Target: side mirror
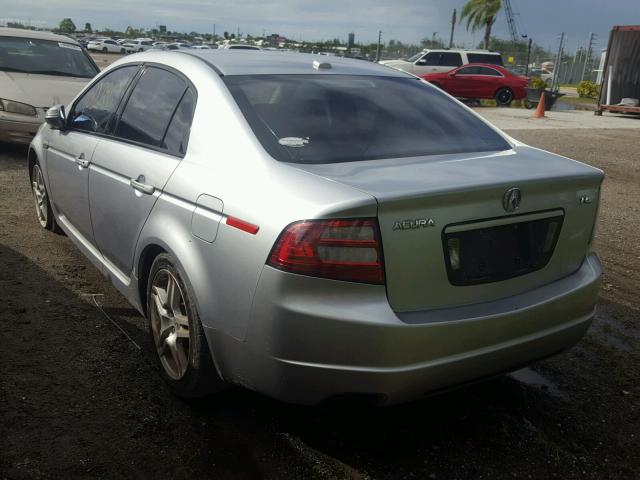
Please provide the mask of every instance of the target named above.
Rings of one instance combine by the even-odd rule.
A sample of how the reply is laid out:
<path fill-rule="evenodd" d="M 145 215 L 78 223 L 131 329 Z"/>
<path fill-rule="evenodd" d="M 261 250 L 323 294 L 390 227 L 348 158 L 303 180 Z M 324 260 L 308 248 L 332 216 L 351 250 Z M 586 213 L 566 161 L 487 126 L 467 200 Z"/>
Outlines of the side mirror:
<path fill-rule="evenodd" d="M 455 77 L 456 76 L 456 72 L 454 71 L 452 71 L 447 74 L 451 77 Z"/>
<path fill-rule="evenodd" d="M 423 66 L 427 64 L 426 60 L 422 59 L 419 60 L 415 62 L 416 65 Z"/>
<path fill-rule="evenodd" d="M 45 122 L 49 125 L 51 129 L 58 130 L 64 130 L 66 125 L 66 121 L 65 110 L 64 105 L 57 105 L 48 109 L 45 116 Z"/>

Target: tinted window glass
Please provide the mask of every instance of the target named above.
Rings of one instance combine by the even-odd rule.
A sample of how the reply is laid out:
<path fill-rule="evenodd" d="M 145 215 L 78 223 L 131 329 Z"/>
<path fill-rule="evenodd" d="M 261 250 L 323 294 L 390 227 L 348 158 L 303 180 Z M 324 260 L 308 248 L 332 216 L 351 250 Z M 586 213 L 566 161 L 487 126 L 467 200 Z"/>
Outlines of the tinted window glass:
<path fill-rule="evenodd" d="M 93 85 L 83 97 L 75 105 L 71 117 L 71 128 L 82 130 L 104 133 L 108 131 L 109 121 L 115 113 L 123 95 L 132 78 L 138 70 L 138 66 L 129 66 L 112 71 Z"/>
<path fill-rule="evenodd" d="M 414 78 L 332 75 L 259 75 L 255 76 L 228 76 L 223 78 L 260 142 L 273 157 L 281 161 L 300 163 L 328 163 L 454 153 L 504 150 L 510 148 L 509 144 L 488 126 L 440 91 Z"/>
<path fill-rule="evenodd" d="M 140 78 L 127 102 L 117 127 L 116 136 L 153 146 L 161 147 L 165 132 L 176 107 L 186 88 L 185 82 L 178 76 L 170 72 L 156 68 L 148 68 Z"/>
<path fill-rule="evenodd" d="M 485 67 L 478 67 L 478 70 L 480 75 L 494 76 L 503 76 L 496 70 L 491 68 Z"/>
<path fill-rule="evenodd" d="M 457 75 L 474 75 L 478 74 L 478 67 L 465 67 L 460 69 L 459 69 L 456 74 Z"/>
<path fill-rule="evenodd" d="M 496 54 L 486 54 L 468 53 L 467 55 L 469 63 L 481 63 L 498 65 L 502 66 L 503 65 L 501 56 Z"/>
<path fill-rule="evenodd" d="M 462 61 L 460 53 L 450 52 L 442 52 L 440 60 L 440 66 L 448 66 L 457 67 L 462 65 Z"/>
<path fill-rule="evenodd" d="M 0 36 L 0 71 L 67 76 L 87 78 L 93 78 L 99 71 L 95 65 L 83 51 L 80 46 L 68 43 L 26 38 Z"/>
<path fill-rule="evenodd" d="M 165 137 L 163 146 L 173 153 L 185 155 L 189 136 L 191 123 L 195 106 L 195 97 L 191 90 L 187 90 L 182 99 L 170 123 Z"/>
<path fill-rule="evenodd" d="M 431 66 L 435 66 L 439 65 L 440 60 L 441 56 L 441 53 L 433 52 L 428 54 L 423 57 L 422 62 L 426 62 L 425 65 Z"/>

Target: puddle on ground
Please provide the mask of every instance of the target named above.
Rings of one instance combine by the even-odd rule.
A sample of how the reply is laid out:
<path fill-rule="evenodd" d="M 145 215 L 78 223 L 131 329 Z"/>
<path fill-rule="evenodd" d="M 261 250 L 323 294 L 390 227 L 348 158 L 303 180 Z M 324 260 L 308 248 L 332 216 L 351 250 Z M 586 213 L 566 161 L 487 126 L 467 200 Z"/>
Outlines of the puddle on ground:
<path fill-rule="evenodd" d="M 518 381 L 530 387 L 540 389 L 556 397 L 563 399 L 567 398 L 565 394 L 552 382 L 549 379 L 529 368 L 525 368 L 512 373 L 508 375 Z"/>

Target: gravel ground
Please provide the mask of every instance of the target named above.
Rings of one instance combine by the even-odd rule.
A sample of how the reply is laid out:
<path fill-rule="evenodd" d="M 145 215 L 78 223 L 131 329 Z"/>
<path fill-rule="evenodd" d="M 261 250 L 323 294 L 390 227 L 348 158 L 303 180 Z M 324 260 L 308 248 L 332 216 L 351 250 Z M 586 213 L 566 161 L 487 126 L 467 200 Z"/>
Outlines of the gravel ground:
<path fill-rule="evenodd" d="M 616 479 L 639 478 L 640 458 L 638 451 L 640 388 L 639 315 L 640 237 L 640 174 L 637 133 L 632 130 L 580 130 L 509 131 L 514 137 L 600 167 L 606 172 L 597 242 L 606 272 L 597 319 L 586 338 L 571 351 L 511 375 L 403 406 L 379 409 L 343 404 L 312 408 L 286 405 L 238 388 L 209 399 L 188 404 L 171 396 L 161 382 L 153 363 L 144 321 L 65 237 L 43 231 L 37 224 L 28 184 L 24 149 L 0 144 L 0 318 L 3 358 L 0 380 L 0 479 L 77 478 L 236 478 L 423 479 L 510 478 Z M 125 330 L 131 341 L 112 324 L 107 315 Z"/>

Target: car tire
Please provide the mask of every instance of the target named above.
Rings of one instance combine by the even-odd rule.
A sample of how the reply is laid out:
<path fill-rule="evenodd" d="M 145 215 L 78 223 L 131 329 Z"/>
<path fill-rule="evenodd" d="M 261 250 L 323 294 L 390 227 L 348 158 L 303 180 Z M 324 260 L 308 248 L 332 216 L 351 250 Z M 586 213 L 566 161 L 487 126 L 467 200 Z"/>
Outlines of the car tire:
<path fill-rule="evenodd" d="M 44 180 L 44 175 L 41 169 L 40 164 L 36 161 L 32 167 L 30 173 L 30 178 L 35 205 L 37 218 L 42 228 L 57 233 L 63 232 L 57 224 L 51 207 L 49 195 Z"/>
<path fill-rule="evenodd" d="M 144 49 L 140 48 L 139 47 L 138 52 L 143 52 L 143 50 Z"/>
<path fill-rule="evenodd" d="M 124 48 L 121 48 L 120 51 L 121 54 L 125 54 L 126 53 Z"/>
<path fill-rule="evenodd" d="M 107 53 L 108 51 L 107 47 L 103 47 L 102 49 L 102 53 Z"/>
<path fill-rule="evenodd" d="M 503 87 L 498 90 L 495 95 L 494 98 L 498 106 L 503 106 L 505 107 L 510 106 L 514 98 L 512 90 L 506 87 Z"/>
<path fill-rule="evenodd" d="M 192 288 L 175 259 L 167 253 L 162 253 L 155 258 L 148 276 L 147 295 L 147 317 L 149 324 L 149 332 L 154 353 L 162 378 L 175 395 L 185 398 L 198 398 L 223 390 L 228 387 L 217 372 L 208 345 L 200 319 Z"/>

